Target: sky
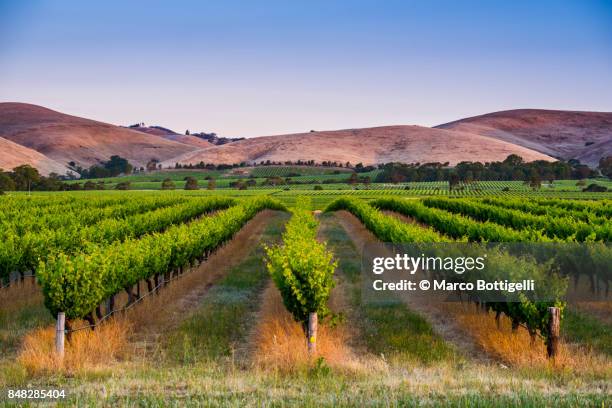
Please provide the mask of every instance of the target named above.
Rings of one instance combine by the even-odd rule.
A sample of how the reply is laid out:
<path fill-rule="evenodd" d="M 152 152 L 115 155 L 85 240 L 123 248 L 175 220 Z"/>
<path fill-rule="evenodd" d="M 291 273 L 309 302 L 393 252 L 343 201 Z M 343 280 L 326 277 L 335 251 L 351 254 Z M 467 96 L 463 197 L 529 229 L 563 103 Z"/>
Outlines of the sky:
<path fill-rule="evenodd" d="M 612 111 L 612 0 L 540 1 L 377 0 L 189 1 L 91 1 L 0 0 L 0 100 L 34 103 L 66 113 L 120 125 L 142 122 L 171 128 L 176 131 L 206 131 L 229 137 L 244 137 L 323 130 L 406 124 L 432 126 L 462 118 L 505 109 L 530 108 Z"/>

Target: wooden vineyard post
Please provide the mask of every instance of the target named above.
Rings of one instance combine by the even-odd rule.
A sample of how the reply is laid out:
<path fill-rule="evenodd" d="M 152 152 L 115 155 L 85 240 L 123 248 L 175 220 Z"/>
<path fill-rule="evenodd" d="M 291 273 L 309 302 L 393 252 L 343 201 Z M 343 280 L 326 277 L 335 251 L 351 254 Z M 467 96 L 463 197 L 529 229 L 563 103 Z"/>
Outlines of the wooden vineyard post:
<path fill-rule="evenodd" d="M 56 328 L 56 336 L 55 347 L 57 355 L 62 359 L 64 355 L 64 349 L 65 327 L 65 312 L 59 312 L 57 317 Z"/>
<path fill-rule="evenodd" d="M 549 307 L 548 310 L 550 315 L 550 319 L 548 325 L 547 353 L 549 358 L 555 358 L 558 353 L 560 330 L 560 309 L 557 307 Z"/>
<path fill-rule="evenodd" d="M 314 313 L 309 313 L 308 320 L 308 352 L 309 356 L 316 354 L 316 344 L 318 324 L 318 317 L 316 312 Z"/>

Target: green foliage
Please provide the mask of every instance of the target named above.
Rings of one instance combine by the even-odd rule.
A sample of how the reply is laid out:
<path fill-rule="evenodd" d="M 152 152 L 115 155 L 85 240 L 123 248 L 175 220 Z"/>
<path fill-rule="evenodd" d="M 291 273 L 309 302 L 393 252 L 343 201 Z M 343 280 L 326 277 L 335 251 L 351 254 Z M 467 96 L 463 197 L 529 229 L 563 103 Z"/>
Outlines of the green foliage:
<path fill-rule="evenodd" d="M 427 198 L 422 201 L 426 206 L 443 209 L 455 213 L 463 214 L 480 221 L 491 221 L 517 230 L 530 229 L 536 229 L 551 238 L 576 240 L 580 242 L 597 240 L 608 241 L 612 240 L 612 223 L 609 222 L 601 225 L 592 225 L 568 216 L 562 217 L 547 215 L 539 215 L 527 214 L 521 211 L 491 205 L 469 199 Z"/>
<path fill-rule="evenodd" d="M 16 185 L 15 183 L 8 173 L 5 172 L 0 169 L 0 192 L 16 190 Z"/>
<path fill-rule="evenodd" d="M 198 190 L 199 188 L 198 184 L 198 180 L 192 177 L 187 177 L 185 180 L 185 185 L 184 189 L 187 190 Z"/>
<path fill-rule="evenodd" d="M 45 304 L 52 314 L 63 311 L 69 319 L 84 317 L 106 298 L 139 281 L 186 266 L 231 238 L 242 226 L 258 212 L 266 208 L 277 209 L 285 209 L 278 202 L 264 198 L 252 200 L 220 212 L 213 216 L 200 219 L 189 224 L 174 225 L 162 233 L 147 234 L 139 239 L 127 239 L 123 242 L 115 241 L 110 244 L 91 244 L 86 246 L 81 253 L 70 255 L 62 253 L 51 255 L 47 261 L 40 263 L 37 273 L 45 298 Z"/>
<path fill-rule="evenodd" d="M 333 277 L 337 262 L 332 261 L 333 254 L 327 250 L 326 245 L 317 241 L 316 236 L 318 223 L 311 212 L 305 208 L 305 203 L 300 203 L 299 207 L 293 210 L 293 216 L 286 226 L 286 230 L 283 234 L 283 244 L 266 248 L 267 258 L 267 266 L 273 280 L 281 293 L 285 307 L 293 316 L 296 321 L 306 325 L 308 320 L 309 313 L 317 313 L 320 319 L 330 316 L 330 311 L 327 304 L 335 282 Z"/>
<path fill-rule="evenodd" d="M 362 221 L 366 227 L 376 235 L 381 241 L 388 242 L 408 243 L 413 242 L 441 242 L 445 240 L 442 236 L 431 229 L 405 223 L 393 217 L 385 215 L 373 208 L 363 201 L 353 198 L 344 197 L 336 200 L 329 205 L 325 211 L 330 211 L 345 210 L 350 212 Z"/>
<path fill-rule="evenodd" d="M 395 211 L 413 217 L 446 233 L 448 237 L 440 236 L 426 227 L 404 223 L 382 213 L 362 202 L 348 199 L 340 199 L 330 205 L 326 211 L 344 209 L 354 213 L 381 241 L 399 244 L 414 242 L 453 242 L 452 237 L 462 238 L 467 236 L 473 241 L 521 241 L 529 238 L 536 239 L 543 238 L 535 231 L 519 232 L 491 223 L 482 223 L 433 208 L 428 208 L 417 202 L 405 200 L 382 199 L 371 202 L 374 206 Z M 523 296 L 502 301 L 505 295 L 498 292 L 494 298 L 484 298 L 477 292 L 469 293 L 470 298 L 497 312 L 503 313 L 519 324 L 524 324 L 533 332 L 539 331 L 544 338 L 548 336 L 548 307 L 555 306 L 563 310 L 565 303 L 561 300 L 567 288 L 567 281 L 549 276 L 550 265 L 542 265 L 533 258 L 520 258 L 507 253 L 501 249 L 487 248 L 489 266 L 484 275 L 476 273 L 464 274 L 449 273 L 439 277 L 455 282 L 475 282 L 479 279 L 490 281 L 505 279 L 516 281 L 531 279 L 549 284 L 530 298 Z M 452 256 L 453 247 L 430 246 L 423 246 L 424 253 L 433 256 Z M 460 250 L 457 256 L 466 256 Z M 543 302 L 537 299 L 552 299 Z"/>
<path fill-rule="evenodd" d="M 413 218 L 434 228 L 451 238 L 458 239 L 466 238 L 472 242 L 486 241 L 493 242 L 549 241 L 550 239 L 537 230 L 527 228 L 520 231 L 514 230 L 489 221 L 479 222 L 464 216 L 433 208 L 427 207 L 417 200 L 383 199 L 371 201 L 372 206 L 385 210 L 394 211 Z"/>
<path fill-rule="evenodd" d="M 12 271 L 22 272 L 35 271 L 41 261 L 46 261 L 50 255 L 61 252 L 71 254 L 82 250 L 93 243 L 100 244 L 108 244 L 116 240 L 123 240 L 127 238 L 136 238 L 144 234 L 162 230 L 175 223 L 187 221 L 206 212 L 226 208 L 234 204 L 233 200 L 225 198 L 193 198 L 188 200 L 175 196 L 168 197 L 150 197 L 137 200 L 124 198 L 118 203 L 117 199 L 111 200 L 79 200 L 73 204 L 43 207 L 23 212 L 16 210 L 7 212 L 5 220 L 0 219 L 6 227 L 0 233 L 0 278 L 5 277 Z"/>
<path fill-rule="evenodd" d="M 174 190 L 176 187 L 174 181 L 169 178 L 167 178 L 162 182 L 161 189 L 164 190 Z"/>
<path fill-rule="evenodd" d="M 21 165 L 14 168 L 12 174 L 13 181 L 17 190 L 28 191 L 32 189 L 33 184 L 40 181 L 41 177 L 38 171 L 33 167 L 29 165 Z"/>

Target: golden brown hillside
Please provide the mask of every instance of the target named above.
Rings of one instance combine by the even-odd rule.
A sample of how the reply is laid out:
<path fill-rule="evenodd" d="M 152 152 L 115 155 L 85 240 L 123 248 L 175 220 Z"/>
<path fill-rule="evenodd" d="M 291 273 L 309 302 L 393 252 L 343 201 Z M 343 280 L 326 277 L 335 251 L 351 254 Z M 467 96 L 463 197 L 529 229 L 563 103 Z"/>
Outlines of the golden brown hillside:
<path fill-rule="evenodd" d="M 0 103 L 0 133 L 3 137 L 21 145 L 33 149 L 62 164 L 74 161 L 85 167 L 107 159 L 112 155 L 120 155 L 136 165 L 144 165 L 151 159 L 165 160 L 186 153 L 196 148 L 192 146 L 155 136 L 109 124 L 68 115 L 35 105 L 19 103 Z"/>
<path fill-rule="evenodd" d="M 487 162 L 504 159 L 510 154 L 518 154 L 528 161 L 537 160 L 553 160 L 551 157 L 520 146 L 481 135 L 415 126 L 386 126 L 372 128 L 314 132 L 306 133 L 252 138 L 225 145 L 202 149 L 184 154 L 164 164 L 171 165 L 177 162 L 185 164 L 202 162 L 209 163 L 227 163 L 299 160 L 332 161 L 370 164 L 396 161 L 409 163 L 446 162 L 453 164 L 466 160 Z"/>
<path fill-rule="evenodd" d="M 18 166 L 23 164 L 27 164 L 38 169 L 41 174 L 46 175 L 50 173 L 56 173 L 64 176 L 69 169 L 65 166 L 55 161 L 32 149 L 22 146 L 4 138 L 0 137 L 0 169 L 9 171 Z"/>
<path fill-rule="evenodd" d="M 529 148 L 558 158 L 567 159 L 576 158 L 584 163 L 593 165 L 598 163 L 600 157 L 612 154 L 612 112 L 602 112 L 562 111 L 534 109 L 520 109 L 492 113 L 459 120 L 441 125 L 436 128 L 467 132 L 487 136 Z"/>

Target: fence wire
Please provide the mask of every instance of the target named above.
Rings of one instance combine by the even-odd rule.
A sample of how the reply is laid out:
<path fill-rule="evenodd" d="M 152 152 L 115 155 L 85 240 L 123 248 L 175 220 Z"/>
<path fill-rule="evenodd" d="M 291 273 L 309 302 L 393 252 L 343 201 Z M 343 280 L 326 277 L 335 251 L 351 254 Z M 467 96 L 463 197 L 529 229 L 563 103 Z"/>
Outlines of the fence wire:
<path fill-rule="evenodd" d="M 97 323 L 93 324 L 84 325 L 74 329 L 65 329 L 64 332 L 65 334 L 72 333 L 87 329 L 94 329 L 99 326 L 105 321 L 113 315 L 121 312 L 125 313 L 130 309 L 152 294 L 157 293 L 158 289 L 169 283 L 182 277 L 187 274 L 191 273 L 193 269 L 198 268 L 201 263 L 196 266 L 191 268 L 186 272 L 184 272 L 169 279 L 164 279 L 158 283 L 158 285 L 153 288 L 147 293 L 142 296 L 138 298 L 133 302 L 121 308 L 116 309 L 112 310 L 105 315 L 98 319 Z M 206 261 L 205 259 L 202 263 Z M 140 285 L 140 281 L 138 284 Z"/>

